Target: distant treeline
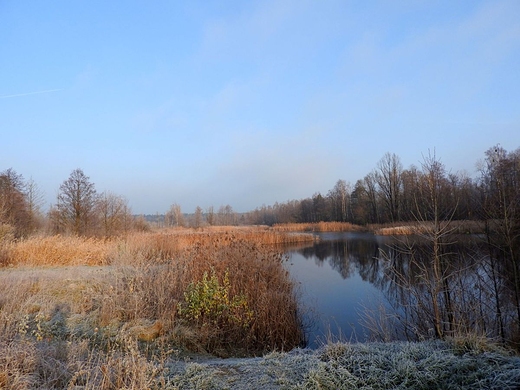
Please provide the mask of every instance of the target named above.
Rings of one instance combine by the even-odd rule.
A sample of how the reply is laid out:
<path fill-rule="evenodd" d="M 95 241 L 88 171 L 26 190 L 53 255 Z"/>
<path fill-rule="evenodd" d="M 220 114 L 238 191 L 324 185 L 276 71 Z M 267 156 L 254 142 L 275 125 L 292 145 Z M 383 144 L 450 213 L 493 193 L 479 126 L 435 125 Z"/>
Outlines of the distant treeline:
<path fill-rule="evenodd" d="M 520 148 L 510 153 L 498 145 L 486 150 L 484 159 L 478 166 L 478 177 L 470 177 L 465 173 L 451 173 L 432 153 L 425 157 L 420 167 L 414 166 L 404 169 L 398 155 L 389 153 L 384 155 L 373 170 L 354 184 L 339 180 L 327 194 L 315 193 L 312 197 L 264 206 L 245 213 L 236 213 L 230 205 L 224 205 L 215 210 L 212 206 L 205 210 L 197 206 L 193 213 L 188 214 L 182 211 L 180 205 L 174 202 L 164 214 L 133 216 L 125 198 L 108 192 L 98 193 L 94 185 L 81 169 L 75 169 L 60 187 L 56 202 L 46 214 L 41 212 L 43 197 L 34 181 L 25 179 L 11 168 L 0 173 L 0 239 L 7 237 L 22 237 L 41 230 L 51 233 L 83 235 L 112 236 L 135 229 L 148 229 L 150 225 L 170 227 L 182 226 L 198 228 L 207 225 L 269 225 L 289 223 L 345 222 L 360 225 L 432 220 L 430 187 L 435 178 L 435 191 L 440 200 L 436 211 L 442 219 L 459 220 L 485 220 L 507 217 L 518 218 L 520 186 Z M 497 208 L 495 204 L 502 204 L 504 208 Z"/>
<path fill-rule="evenodd" d="M 511 211 L 517 211 L 520 200 L 520 148 L 512 152 L 508 152 L 499 146 L 494 146 L 485 152 L 485 159 L 477 164 L 478 176 L 473 178 L 466 173 L 452 173 L 432 154 L 425 157 L 420 167 L 414 166 L 404 169 L 398 155 L 388 153 L 378 162 L 376 168 L 354 184 L 339 180 L 327 194 L 316 193 L 311 197 L 300 200 L 293 200 L 268 206 L 262 206 L 246 215 L 247 223 L 271 225 L 283 223 L 314 223 L 322 221 L 347 222 L 362 225 L 432 220 L 431 203 L 429 188 L 435 175 L 435 192 L 439 194 L 440 202 L 437 206 L 442 218 L 453 220 L 486 220 L 505 210 L 494 210 L 493 206 L 500 200 Z"/>

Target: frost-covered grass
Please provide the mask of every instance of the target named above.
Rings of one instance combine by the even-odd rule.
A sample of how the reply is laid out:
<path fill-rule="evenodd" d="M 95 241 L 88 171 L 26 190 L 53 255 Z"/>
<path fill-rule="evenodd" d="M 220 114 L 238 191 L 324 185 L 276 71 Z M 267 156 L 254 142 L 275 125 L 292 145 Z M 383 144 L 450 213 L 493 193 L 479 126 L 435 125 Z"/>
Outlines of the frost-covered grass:
<path fill-rule="evenodd" d="M 520 358 L 497 349 L 484 350 L 466 345 L 436 341 L 405 343 L 329 344 L 318 350 L 296 349 L 287 353 L 273 352 L 263 357 L 219 359 L 205 356 L 187 358 L 174 354 L 149 355 L 142 352 L 134 341 L 128 340 L 112 351 L 104 352 L 91 350 L 86 340 L 80 343 L 47 344 L 43 343 L 0 343 L 0 389 L 7 389 L 189 389 L 431 389 L 520 389 Z"/>
<path fill-rule="evenodd" d="M 178 364 L 169 377 L 172 388 L 195 389 L 251 389 L 255 388 L 270 389 L 476 389 L 516 389 L 520 387 L 520 358 L 508 354 L 499 350 L 491 351 L 474 350 L 470 348 L 460 348 L 457 344 L 437 341 L 416 343 L 383 343 L 349 344 L 340 343 L 330 344 L 317 351 L 303 350 L 295 350 L 289 353 L 271 353 L 262 359 L 224 360 L 213 360 L 203 363 L 188 363 L 180 370 Z"/>

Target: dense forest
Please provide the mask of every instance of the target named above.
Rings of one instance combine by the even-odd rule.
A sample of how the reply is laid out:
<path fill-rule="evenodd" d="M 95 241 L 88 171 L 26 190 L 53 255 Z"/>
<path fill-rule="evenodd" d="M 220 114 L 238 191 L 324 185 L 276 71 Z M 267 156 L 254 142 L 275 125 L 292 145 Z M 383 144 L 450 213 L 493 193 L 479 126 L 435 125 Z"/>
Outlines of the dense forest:
<path fill-rule="evenodd" d="M 428 212 L 431 201 L 429 190 L 432 178 L 435 178 L 435 191 L 439 196 L 440 202 L 438 206 L 443 218 L 449 218 L 455 220 L 481 220 L 500 217 L 504 207 L 511 213 L 518 212 L 520 173 L 520 148 L 510 153 L 499 146 L 494 146 L 486 151 L 484 160 L 478 163 L 478 177 L 472 178 L 466 173 L 452 173 L 432 154 L 425 156 L 420 167 L 412 166 L 404 170 L 398 155 L 388 153 L 378 162 L 376 168 L 353 185 L 343 180 L 338 180 L 334 187 L 326 194 L 316 193 L 310 198 L 279 203 L 269 206 L 263 206 L 248 214 L 249 223 L 260 224 L 331 221 L 348 222 L 362 225 L 406 222 L 432 218 Z"/>

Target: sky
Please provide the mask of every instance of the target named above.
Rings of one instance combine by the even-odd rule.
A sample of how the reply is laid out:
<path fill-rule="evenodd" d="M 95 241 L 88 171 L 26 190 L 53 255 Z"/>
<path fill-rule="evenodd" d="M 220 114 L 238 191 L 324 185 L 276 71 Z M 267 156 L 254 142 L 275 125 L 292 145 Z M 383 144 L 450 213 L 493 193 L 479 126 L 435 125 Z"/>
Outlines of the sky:
<path fill-rule="evenodd" d="M 473 177 L 485 151 L 497 143 L 510 152 L 520 147 L 520 1 L 333 1 L 279 0 L 253 1 L 65 1 L 34 1 L 0 0 L 0 172 L 10 168 L 36 183 L 45 198 L 45 207 L 55 203 L 60 186 L 76 168 L 81 168 L 99 192 L 107 191 L 125 197 L 135 214 L 165 213 L 174 202 L 187 212 L 230 204 L 236 212 L 246 212 L 261 206 L 328 193 L 339 179 L 354 183 L 373 170 L 387 151 L 399 155 L 404 168 L 419 164 L 431 149 L 451 173 L 465 172 Z"/>

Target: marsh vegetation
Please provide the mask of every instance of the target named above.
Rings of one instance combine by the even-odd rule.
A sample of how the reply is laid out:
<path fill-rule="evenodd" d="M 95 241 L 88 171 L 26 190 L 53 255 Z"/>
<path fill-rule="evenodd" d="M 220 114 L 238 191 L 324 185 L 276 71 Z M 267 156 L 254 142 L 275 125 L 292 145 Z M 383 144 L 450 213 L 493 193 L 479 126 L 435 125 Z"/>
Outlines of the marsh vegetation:
<path fill-rule="evenodd" d="M 313 238 L 307 235 L 280 235 L 265 229 L 232 229 L 201 232 L 182 230 L 132 234 L 124 239 L 105 240 L 58 236 L 39 237 L 4 245 L 5 268 L 0 271 L 0 331 L 2 335 L 0 350 L 4 360 L 0 364 L 0 378 L 7 387 L 15 388 L 17 383 L 29 386 L 45 381 L 47 386 L 87 385 L 91 388 L 117 388 L 137 378 L 125 378 L 127 372 L 146 375 L 151 366 L 144 364 L 147 358 L 195 353 L 222 356 L 251 356 L 275 350 L 287 351 L 304 344 L 305 336 L 300 317 L 300 307 L 294 284 L 283 266 L 284 256 L 269 243 Z"/>

